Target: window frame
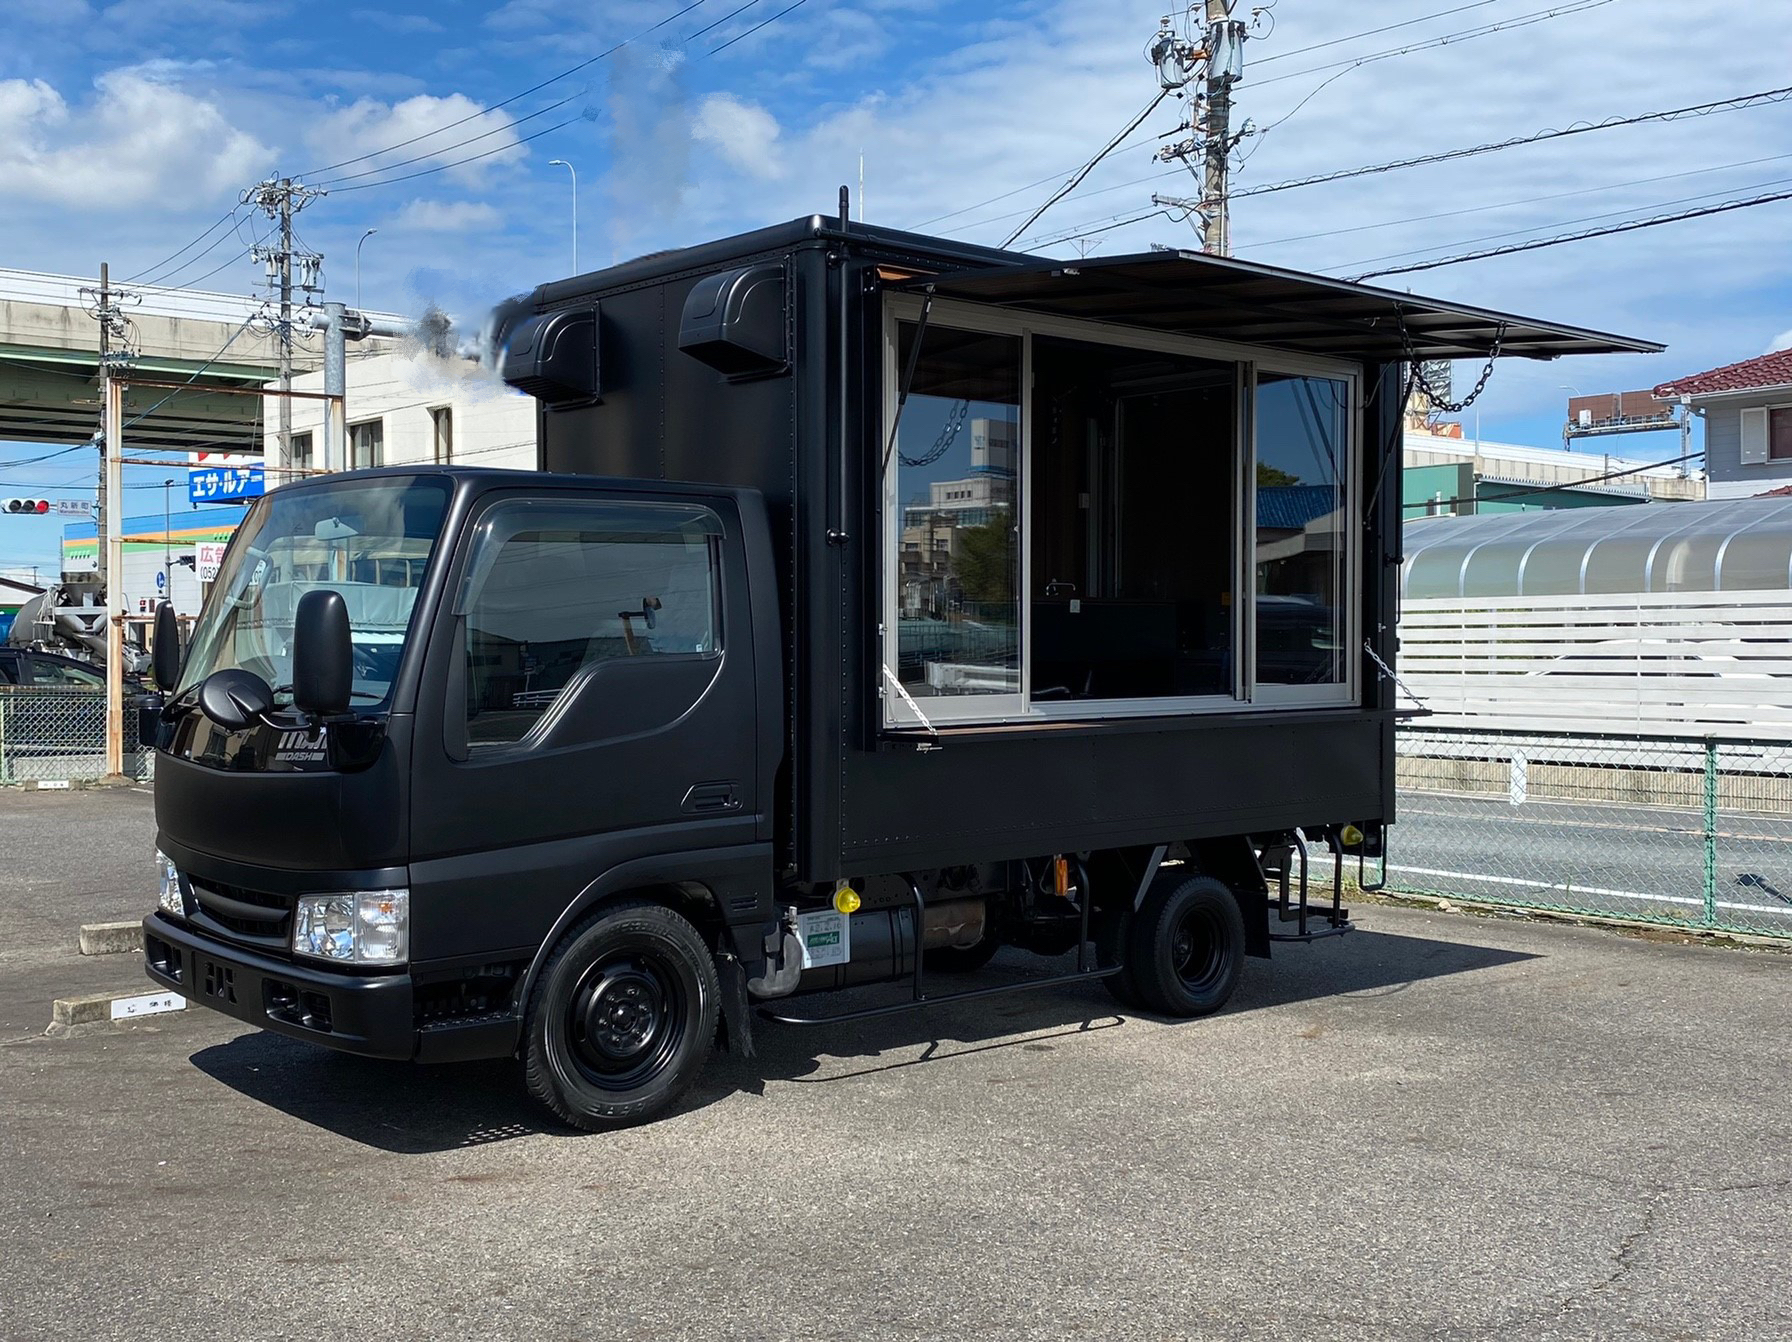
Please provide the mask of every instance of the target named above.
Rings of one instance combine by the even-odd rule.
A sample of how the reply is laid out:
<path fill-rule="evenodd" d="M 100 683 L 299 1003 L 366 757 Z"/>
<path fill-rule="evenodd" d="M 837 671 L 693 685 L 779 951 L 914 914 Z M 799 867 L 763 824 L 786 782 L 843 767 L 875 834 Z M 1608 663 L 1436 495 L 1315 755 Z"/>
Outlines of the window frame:
<path fill-rule="evenodd" d="M 1037 313 L 1006 311 L 959 300 L 934 298 L 927 325 L 1019 338 L 1021 359 L 1017 515 L 1020 530 L 1019 689 L 1017 694 L 948 696 L 920 701 L 928 722 L 940 726 L 1000 725 L 1358 706 L 1361 692 L 1359 659 L 1349 651 L 1359 645 L 1363 586 L 1361 493 L 1365 468 L 1360 440 L 1364 393 L 1362 368 L 1348 361 Z M 1034 704 L 1031 698 L 1032 661 L 1030 599 L 1032 584 L 1034 336 L 1229 362 L 1235 366 L 1233 520 L 1232 693 Z M 1346 524 L 1340 574 L 1344 650 L 1342 681 L 1315 685 L 1256 683 L 1256 554 L 1257 378 L 1260 372 L 1342 381 L 1348 398 L 1343 449 Z M 898 462 L 892 461 L 881 482 L 879 667 L 874 671 L 882 732 L 908 732 L 925 728 L 890 682 L 899 664 L 901 517 Z M 926 301 L 916 294 L 885 294 L 881 323 L 883 384 L 878 460 L 889 442 L 902 371 L 898 365 L 900 323 L 917 323 Z"/>
<path fill-rule="evenodd" d="M 455 687 L 444 703 L 444 740 L 450 758 L 459 765 L 480 765 L 543 749 L 545 738 L 600 669 L 612 662 L 632 659 L 604 658 L 581 667 L 565 685 L 555 703 L 534 720 L 526 734 L 512 741 L 472 743 L 464 703 L 470 668 L 467 663 L 467 622 L 475 598 L 468 585 L 488 575 L 480 569 L 485 528 L 497 513 L 512 507 L 614 507 L 643 510 L 672 508 L 705 514 L 714 529 L 705 531 L 710 577 L 712 647 L 706 651 L 653 654 L 651 660 L 663 663 L 718 662 L 725 656 L 728 642 L 725 544 L 729 538 L 728 520 L 711 501 L 577 493 L 499 493 L 485 499 L 465 524 L 466 546 L 457 557 L 445 590 L 446 626 L 454 632 L 447 642 L 451 684 Z"/>
<path fill-rule="evenodd" d="M 353 470 L 381 468 L 385 463 L 384 417 L 380 416 L 360 421 L 352 422 L 347 425 L 345 434 L 348 457 L 348 468 Z M 363 466 L 355 460 L 358 454 L 357 431 L 372 429 L 377 432 L 376 453 L 378 459 Z"/>
<path fill-rule="evenodd" d="M 1760 407 L 1766 412 L 1767 447 L 1768 455 L 1764 464 L 1785 463 L 1792 463 L 1792 401 Z M 1776 451 L 1775 422 L 1777 416 L 1785 416 L 1787 420 L 1787 436 L 1786 450 L 1783 454 Z"/>

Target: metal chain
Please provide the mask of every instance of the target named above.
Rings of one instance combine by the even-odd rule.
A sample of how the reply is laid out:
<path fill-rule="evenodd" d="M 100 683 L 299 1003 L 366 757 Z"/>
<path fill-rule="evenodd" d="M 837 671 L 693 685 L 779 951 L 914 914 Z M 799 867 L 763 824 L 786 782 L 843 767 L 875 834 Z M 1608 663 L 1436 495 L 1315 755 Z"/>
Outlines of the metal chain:
<path fill-rule="evenodd" d="M 1446 414 L 1456 414 L 1473 405 L 1485 389 L 1501 351 L 1507 324 L 1502 322 L 1498 327 L 1485 364 L 1472 389 L 1463 400 L 1454 402 L 1445 400 L 1436 393 L 1424 376 L 1422 362 L 1418 358 L 1402 314 L 1399 319 L 1399 331 L 1405 359 L 1409 367 L 1412 381 L 1417 388 L 1423 391 L 1434 409 Z"/>
<path fill-rule="evenodd" d="M 1365 638 L 1363 646 L 1365 652 L 1386 679 L 1390 680 L 1418 706 L 1428 711 L 1428 706 L 1425 700 L 1418 696 L 1378 654 L 1369 640 Z"/>

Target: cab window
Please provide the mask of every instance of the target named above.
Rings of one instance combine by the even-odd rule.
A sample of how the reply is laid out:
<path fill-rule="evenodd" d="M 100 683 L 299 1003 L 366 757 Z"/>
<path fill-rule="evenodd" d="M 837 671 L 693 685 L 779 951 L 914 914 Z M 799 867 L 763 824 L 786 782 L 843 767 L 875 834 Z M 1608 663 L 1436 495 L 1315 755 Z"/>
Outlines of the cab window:
<path fill-rule="evenodd" d="M 717 550 L 722 529 L 716 514 L 700 506 L 646 503 L 518 501 L 497 504 L 480 522 L 458 606 L 464 625 L 466 744 L 472 750 L 519 743 L 550 722 L 602 664 L 611 661 L 709 656 L 720 650 Z"/>

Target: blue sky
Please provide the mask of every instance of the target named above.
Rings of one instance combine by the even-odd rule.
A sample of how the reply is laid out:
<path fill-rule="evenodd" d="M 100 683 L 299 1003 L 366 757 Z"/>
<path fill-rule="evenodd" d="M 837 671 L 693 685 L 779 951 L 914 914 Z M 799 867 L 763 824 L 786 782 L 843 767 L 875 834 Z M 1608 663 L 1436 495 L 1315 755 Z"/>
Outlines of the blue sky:
<path fill-rule="evenodd" d="M 330 293 L 352 299 L 354 243 L 369 228 L 361 279 L 366 306 L 414 313 L 431 301 L 471 323 L 495 300 L 570 269 L 571 183 L 560 157 L 578 170 L 581 268 L 813 211 L 831 211 L 839 183 L 856 183 L 864 152 L 868 218 L 994 242 L 1146 103 L 1156 84 L 1141 51 L 1164 10 L 1158 2 L 1067 0 L 810 0 L 753 32 L 790 0 L 708 0 L 567 79 L 514 95 L 670 17 L 689 0 L 456 0 L 383 6 L 238 0 L 10 0 L 0 70 L 0 264 L 90 276 L 103 258 L 127 276 L 162 259 L 217 220 L 248 183 L 277 170 L 336 185 L 300 217 L 303 240 L 325 254 Z M 1672 0 L 1384 0 L 1372 6 L 1277 0 L 1257 15 L 1236 115 L 1264 129 L 1241 146 L 1240 187 L 1786 85 L 1792 36 L 1783 3 L 1732 6 L 1713 24 Z M 1779 188 L 1792 177 L 1792 101 L 1719 116 L 1608 131 L 1463 161 L 1240 200 L 1233 221 L 1238 255 L 1335 274 L 1507 240 Z M 1643 386 L 1792 342 L 1791 203 L 1691 223 L 1390 279 L 1393 286 L 1667 341 L 1666 356 L 1501 366 L 1479 408 L 1484 437 L 1556 444 L 1566 384 L 1587 392 Z M 1179 113 L 1167 106 L 1029 234 L 1044 237 L 1148 209 L 1152 190 L 1189 189 L 1150 156 Z M 246 294 L 260 278 L 233 231 L 222 231 L 170 271 L 170 280 Z M 1190 226 L 1161 217 L 1094 235 L 1098 256 L 1194 242 Z M 53 561 L 56 528 L 0 518 L 0 565 Z M 7 469 L 33 450 L 0 444 L 0 493 L 89 478 L 63 462 Z M 1349 67 L 1348 61 L 1503 22 L 1518 26 Z M 1669 457 L 1675 438 L 1612 443 L 1632 456 Z M 357 157 L 419 136 L 383 158 Z"/>

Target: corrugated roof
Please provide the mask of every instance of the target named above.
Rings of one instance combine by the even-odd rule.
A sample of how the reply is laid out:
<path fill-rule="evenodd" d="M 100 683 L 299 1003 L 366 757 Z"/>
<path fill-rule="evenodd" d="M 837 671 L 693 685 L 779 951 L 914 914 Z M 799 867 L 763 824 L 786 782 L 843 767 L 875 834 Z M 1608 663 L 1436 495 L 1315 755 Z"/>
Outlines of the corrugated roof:
<path fill-rule="evenodd" d="M 1261 486 L 1257 492 L 1257 525 L 1259 529 L 1293 531 L 1303 530 L 1312 522 L 1333 512 L 1338 506 L 1336 493 L 1331 486 L 1323 485 Z"/>
<path fill-rule="evenodd" d="M 1792 385 L 1792 347 L 1755 358 L 1741 361 L 1658 385 L 1653 394 L 1660 397 L 1713 395 Z"/>
<path fill-rule="evenodd" d="M 1420 519 L 1405 524 L 1403 591 L 1405 597 L 1485 597 L 1663 592 L 1792 589 L 1792 498 L 1743 499 Z"/>

